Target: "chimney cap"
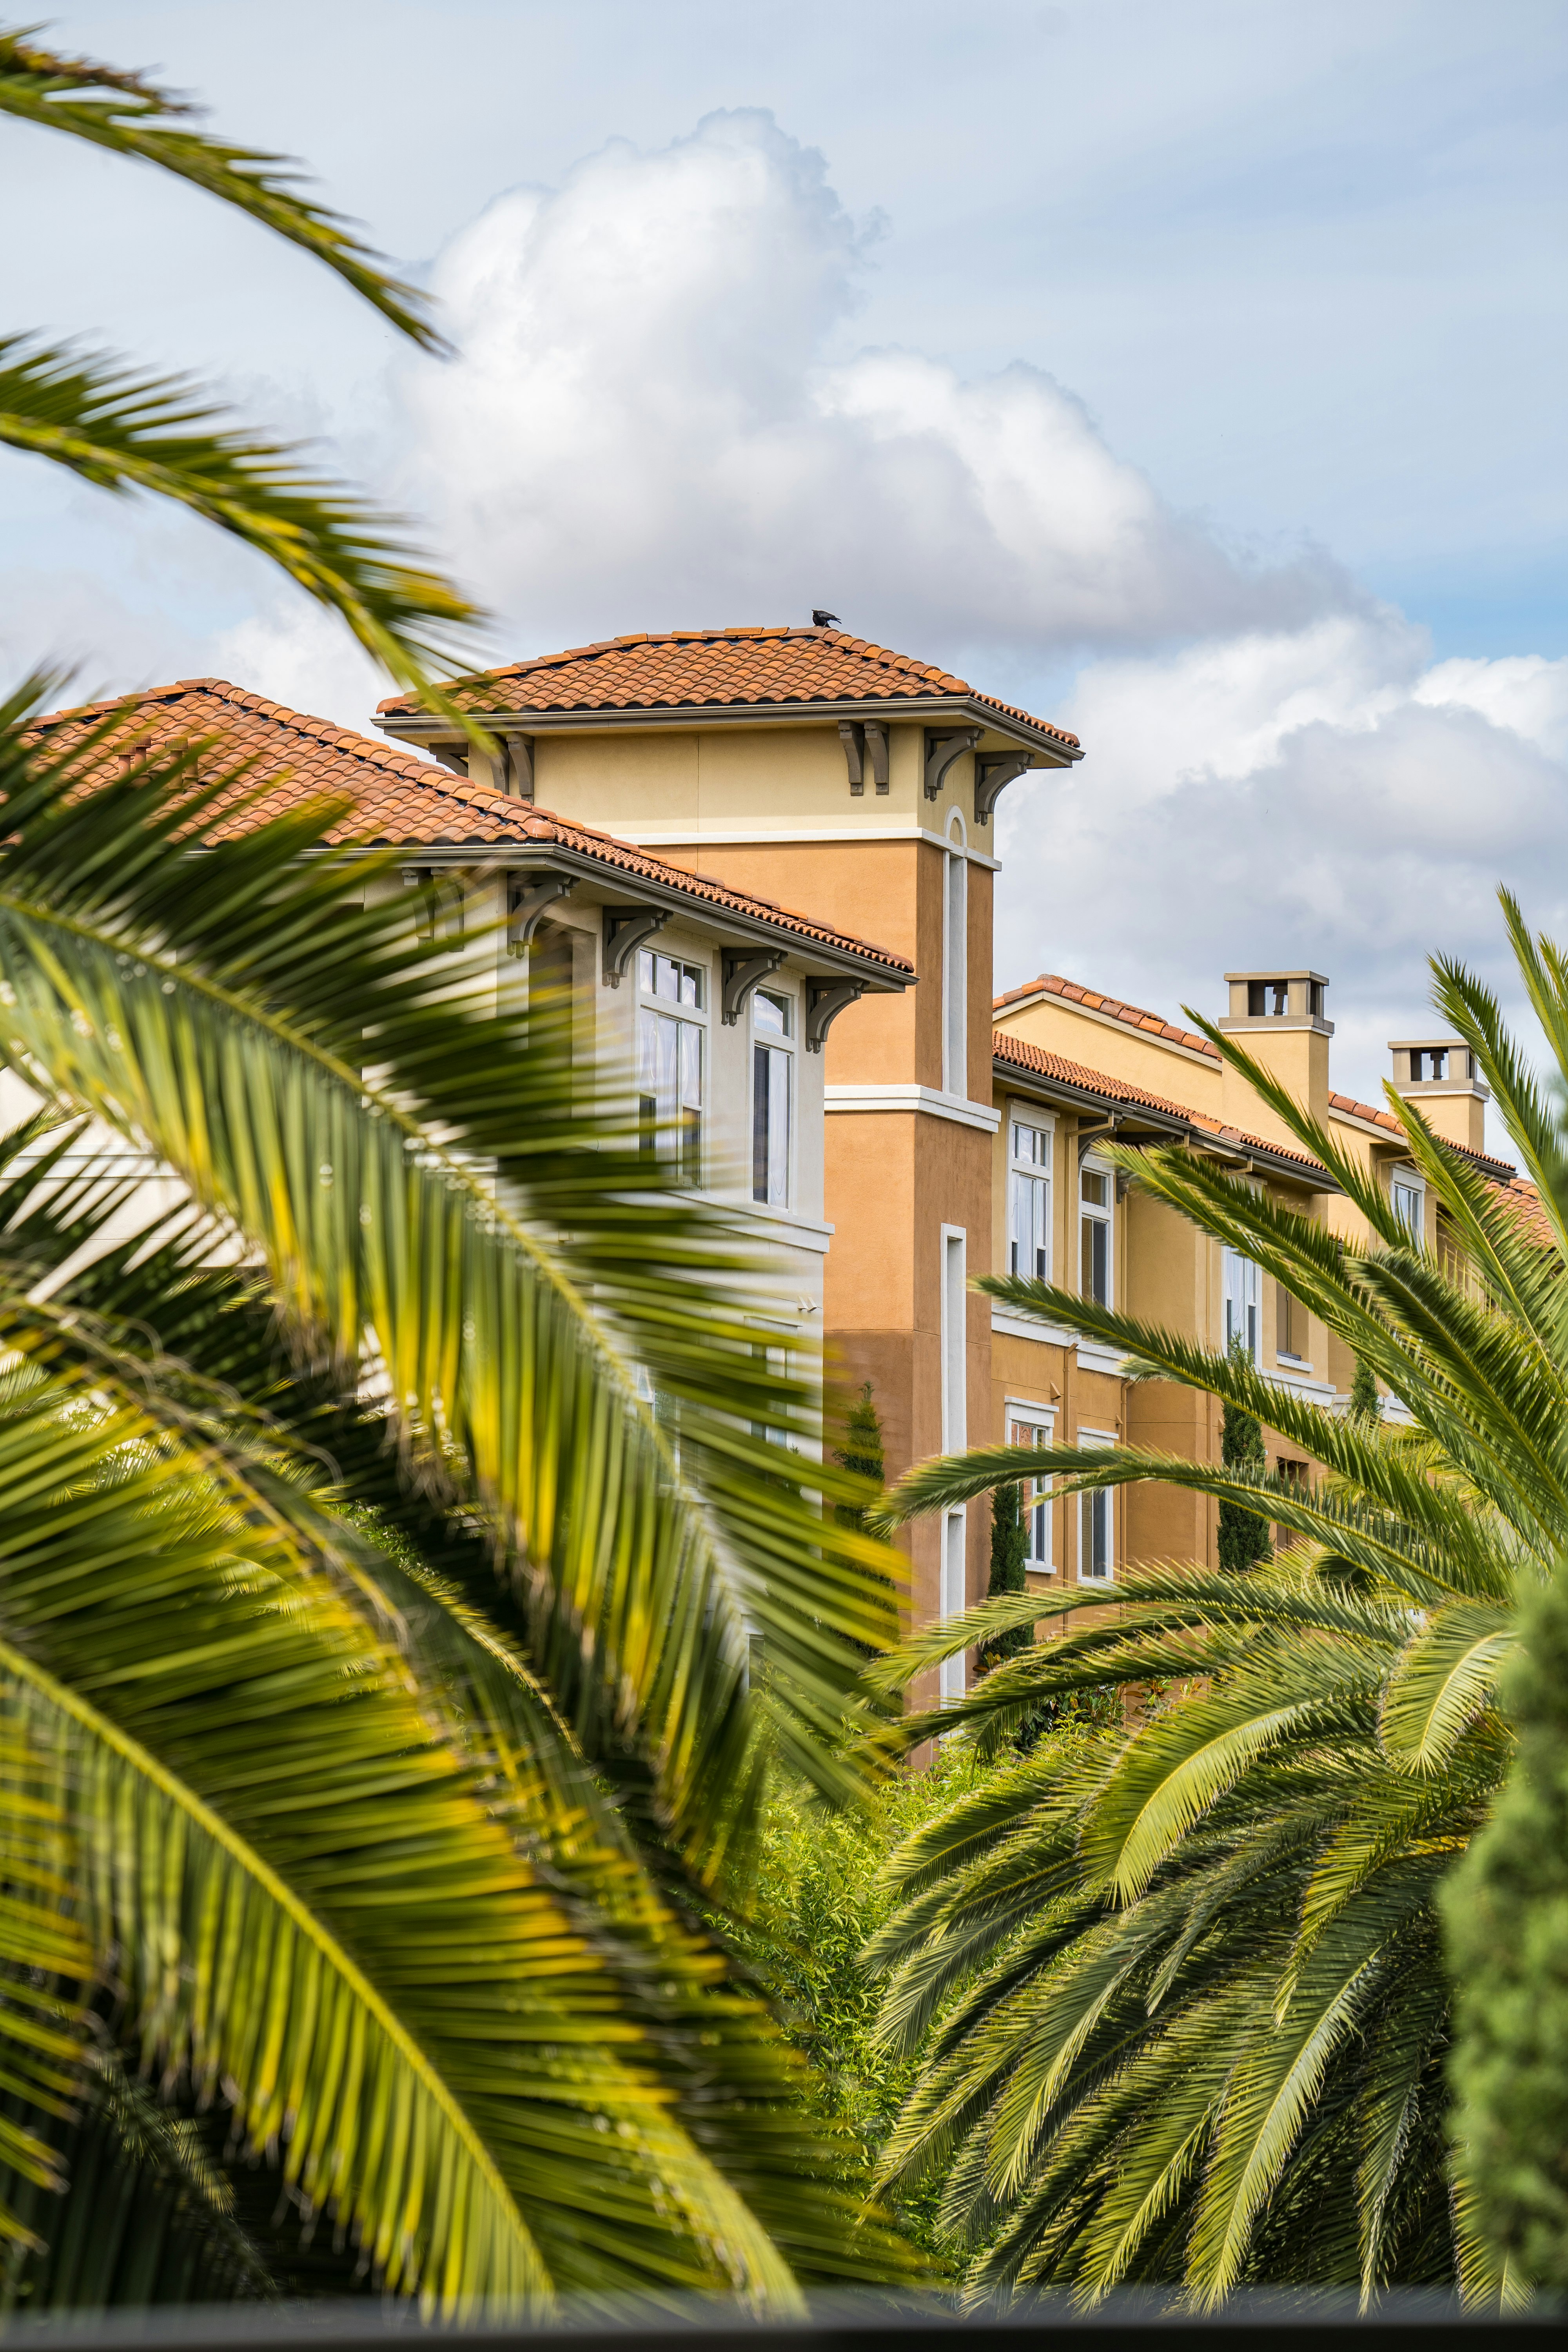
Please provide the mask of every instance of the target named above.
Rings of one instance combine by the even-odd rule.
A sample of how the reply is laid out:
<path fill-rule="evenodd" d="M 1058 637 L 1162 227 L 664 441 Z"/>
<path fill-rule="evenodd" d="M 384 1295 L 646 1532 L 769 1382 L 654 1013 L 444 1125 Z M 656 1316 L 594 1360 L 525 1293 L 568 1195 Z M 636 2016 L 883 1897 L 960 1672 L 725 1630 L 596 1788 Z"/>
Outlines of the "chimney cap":
<path fill-rule="evenodd" d="M 1223 976 L 1226 984 L 1257 981 L 1277 981 L 1307 980 L 1325 988 L 1330 984 L 1328 976 L 1310 968 L 1276 964 L 1247 971 L 1227 971 Z"/>

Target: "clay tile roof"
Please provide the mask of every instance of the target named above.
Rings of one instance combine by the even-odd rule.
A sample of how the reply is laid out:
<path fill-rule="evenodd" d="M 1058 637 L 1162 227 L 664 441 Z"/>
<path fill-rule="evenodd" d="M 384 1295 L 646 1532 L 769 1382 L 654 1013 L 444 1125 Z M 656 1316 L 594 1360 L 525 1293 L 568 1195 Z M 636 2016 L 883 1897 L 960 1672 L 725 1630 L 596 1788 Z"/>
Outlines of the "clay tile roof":
<path fill-rule="evenodd" d="M 1152 1012 L 1104 995 L 1057 974 L 1041 974 L 1031 982 L 994 999 L 997 1011 L 1044 992 L 1118 1022 L 1152 1038 L 1181 1046 L 1217 1063 L 1219 1059 L 1216 1050 L 1205 1037 L 1170 1024 Z"/>
<path fill-rule="evenodd" d="M 349 798 L 354 806 L 323 835 L 329 843 L 449 849 L 559 846 L 593 860 L 609 874 L 650 880 L 714 911 L 727 911 L 871 963 L 901 983 L 915 975 L 912 963 L 890 951 L 701 875 L 690 874 L 652 855 L 470 781 L 412 752 L 289 709 L 220 679 L 203 677 L 48 715 L 35 723 L 56 748 L 68 749 L 104 719 L 122 710 L 125 748 L 222 738 L 216 760 L 253 761 L 239 791 L 265 786 L 258 803 L 226 820 L 221 802 L 205 835 L 209 840 L 229 837 L 318 796 Z"/>
<path fill-rule="evenodd" d="M 1123 1101 L 1176 1117 L 1195 1130 L 1231 1146 L 1258 1150 L 1296 1163 L 1305 1170 L 1327 1176 L 1319 1160 L 1299 1150 L 1226 1125 L 1215 1117 L 1047 1051 L 1003 1031 L 994 1031 L 994 1061 L 1093 1092 L 1108 1101 Z"/>
<path fill-rule="evenodd" d="M 1390 1131 L 1397 1138 L 1403 1137 L 1404 1131 L 1397 1120 L 1385 1109 L 1363 1103 L 1353 1097 L 1331 1091 L 1329 1097 L 1331 1108 L 1341 1113 L 1380 1127 Z"/>
<path fill-rule="evenodd" d="M 924 663 L 838 631 L 811 627 L 736 625 L 731 627 L 627 635 L 472 675 L 455 683 L 455 698 L 475 711 L 501 713 L 659 709 L 698 706 L 967 698 L 977 709 L 1042 730 L 1072 753 L 1079 750 L 1076 736 L 974 690 L 967 682 L 938 666 Z M 384 700 L 379 712 L 387 717 L 418 717 L 421 706 L 409 697 Z"/>

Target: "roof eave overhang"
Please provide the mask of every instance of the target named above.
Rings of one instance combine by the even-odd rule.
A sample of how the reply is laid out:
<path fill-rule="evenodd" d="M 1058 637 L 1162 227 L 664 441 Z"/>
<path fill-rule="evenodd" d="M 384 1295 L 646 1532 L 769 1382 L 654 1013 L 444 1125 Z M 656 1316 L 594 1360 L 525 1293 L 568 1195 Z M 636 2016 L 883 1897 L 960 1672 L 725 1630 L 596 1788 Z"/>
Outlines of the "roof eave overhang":
<path fill-rule="evenodd" d="M 563 874 L 595 887 L 612 904 L 657 905 L 698 919 L 722 935 L 784 950 L 810 971 L 858 980 L 868 992 L 900 993 L 917 982 L 917 973 L 892 969 L 846 946 L 837 946 L 683 891 L 676 885 L 608 866 L 588 854 L 560 844 L 374 842 L 357 845 L 352 855 L 363 855 L 364 847 L 394 851 L 405 866 L 439 872 L 505 871 Z"/>
<path fill-rule="evenodd" d="M 474 711 L 470 713 L 487 730 L 498 735 L 710 727 L 835 723 L 844 719 L 931 723 L 955 722 L 975 725 L 1042 755 L 1048 765 L 1069 766 L 1083 757 L 1082 746 L 1070 744 L 1048 728 L 1000 710 L 973 696 L 920 696 L 818 700 L 540 710 Z M 450 722 L 423 712 L 377 715 L 377 728 L 395 739 L 421 744 L 458 740 Z"/>
<path fill-rule="evenodd" d="M 1178 1115 L 1107 1094 L 1023 1067 L 1001 1056 L 994 1056 L 994 1077 L 1009 1089 L 1091 1111 L 1121 1127 L 1148 1130 L 1173 1141 L 1184 1141 L 1238 1169 L 1270 1175 L 1312 1192 L 1339 1192 L 1342 1189 L 1326 1169 L 1306 1166 L 1291 1157 L 1250 1141 L 1216 1136 Z"/>

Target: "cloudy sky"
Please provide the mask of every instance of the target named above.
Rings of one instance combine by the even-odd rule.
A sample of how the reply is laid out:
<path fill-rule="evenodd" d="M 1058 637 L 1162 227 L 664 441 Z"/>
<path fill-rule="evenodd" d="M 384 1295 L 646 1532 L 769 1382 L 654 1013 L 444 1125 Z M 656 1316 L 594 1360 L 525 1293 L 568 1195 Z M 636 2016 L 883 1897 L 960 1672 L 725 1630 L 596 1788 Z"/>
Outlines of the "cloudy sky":
<path fill-rule="evenodd" d="M 1079 730 L 1089 755 L 1070 778 L 1014 786 L 1002 804 L 998 987 L 1050 968 L 1156 1007 L 1219 1010 L 1225 968 L 1308 961 L 1331 975 L 1341 1082 L 1376 1088 L 1388 1037 L 1423 1027 L 1427 951 L 1459 952 L 1505 987 L 1492 892 L 1508 879 L 1543 924 L 1568 930 L 1568 485 L 1562 436 L 1568 15 L 1557 0 L 206 0 L 186 6 L 112 4 L 60 10 L 54 37 L 200 92 L 226 131 L 308 158 L 333 200 L 437 296 L 455 359 L 415 360 L 322 271 L 156 176 L 11 123 L 0 128 L 0 207 L 31 235 L 7 240 L 5 319 L 203 371 L 243 411 L 302 437 L 403 510 L 494 615 L 493 651 L 510 658 L 635 628 L 804 619 L 826 603 L 859 634 L 933 661 Z M 209 531 L 93 492 L 0 456 L 0 666 L 66 659 L 99 691 L 212 670 L 358 725 L 383 689 L 337 633 Z"/>

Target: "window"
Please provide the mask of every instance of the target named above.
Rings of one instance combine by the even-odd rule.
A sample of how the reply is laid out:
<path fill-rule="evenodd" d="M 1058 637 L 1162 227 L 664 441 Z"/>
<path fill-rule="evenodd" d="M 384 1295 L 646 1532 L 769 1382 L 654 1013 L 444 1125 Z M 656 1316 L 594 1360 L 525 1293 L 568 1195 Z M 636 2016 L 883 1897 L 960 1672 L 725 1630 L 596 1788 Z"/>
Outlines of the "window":
<path fill-rule="evenodd" d="M 1392 1185 L 1392 1198 L 1394 1215 L 1418 1245 L 1424 1238 L 1425 1186 L 1394 1177 Z"/>
<path fill-rule="evenodd" d="M 1035 1572 L 1053 1573 L 1050 1479 L 1023 1481 L 1020 1496 L 1026 1541 L 1025 1566 Z M 1005 1442 L 1011 1446 L 1044 1447 L 1051 1442 L 1053 1423 L 1048 1409 L 1008 1406 Z"/>
<path fill-rule="evenodd" d="M 946 855 L 943 958 L 943 1087 L 947 1092 L 967 1097 L 967 860 L 960 850 Z"/>
<path fill-rule="evenodd" d="M 1308 1354 L 1308 1317 L 1305 1307 L 1280 1285 L 1277 1285 L 1277 1354 L 1280 1357 L 1304 1361 Z"/>
<path fill-rule="evenodd" d="M 752 1195 L 754 1202 L 782 1208 L 789 1205 L 792 1140 L 792 1103 L 794 1081 L 794 1003 L 787 995 L 759 990 L 752 996 Z"/>
<path fill-rule="evenodd" d="M 1106 1307 L 1111 1306 L 1111 1228 L 1113 1181 L 1110 1171 L 1089 1164 L 1080 1169 L 1080 1253 L 1079 1296 Z"/>
<path fill-rule="evenodd" d="M 705 975 L 701 969 L 646 950 L 638 954 L 639 995 L 637 1039 L 637 1086 L 642 1150 L 675 1160 L 685 1181 L 694 1185 L 701 1182 Z"/>
<path fill-rule="evenodd" d="M 1224 1344 L 1226 1354 L 1238 1339 L 1255 1365 L 1259 1360 L 1259 1272 L 1257 1265 L 1229 1246 L 1223 1248 L 1224 1310 Z"/>
<path fill-rule="evenodd" d="M 1049 1129 L 1016 1117 L 1010 1122 L 1009 1214 L 1009 1273 L 1046 1281 L 1050 1274 L 1050 1183 L 1052 1137 Z"/>
<path fill-rule="evenodd" d="M 942 1614 L 945 1620 L 962 1614 L 965 1606 L 965 1512 L 958 1510 L 945 1514 L 942 1524 Z M 966 1654 L 961 1652 L 942 1661 L 940 1670 L 940 1695 L 943 1701 L 963 1697 L 966 1685 Z"/>
<path fill-rule="evenodd" d="M 966 1235 L 960 1228 L 942 1228 L 941 1321 L 942 1381 L 942 1443 L 943 1453 L 961 1452 L 967 1444 Z"/>
<path fill-rule="evenodd" d="M 1113 1538 L 1114 1523 L 1114 1490 L 1103 1489 L 1079 1496 L 1079 1581 L 1111 1582 L 1114 1576 Z M 1089 1448 L 1111 1448 L 1115 1442 L 1113 1435 L 1079 1429 L 1079 1445 Z"/>

